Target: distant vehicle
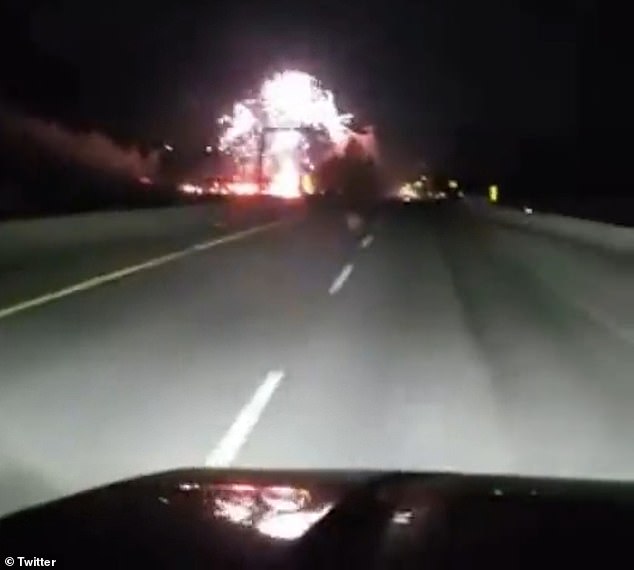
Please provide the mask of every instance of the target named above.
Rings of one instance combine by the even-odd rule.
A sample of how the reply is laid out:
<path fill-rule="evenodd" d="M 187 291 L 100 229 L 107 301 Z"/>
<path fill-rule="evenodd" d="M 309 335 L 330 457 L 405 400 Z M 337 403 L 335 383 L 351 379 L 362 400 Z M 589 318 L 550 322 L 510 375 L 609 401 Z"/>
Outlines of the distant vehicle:
<path fill-rule="evenodd" d="M 56 562 L 60 568 L 80 567 L 103 568 L 281 568 L 289 569 L 424 568 L 616 568 L 631 558 L 632 530 L 634 526 L 634 483 L 617 483 L 431 473 L 297 472 L 214 471 L 201 469 L 169 472 L 111 485 L 18 513 L 0 520 L 1 552 L 17 566 L 37 555 Z"/>

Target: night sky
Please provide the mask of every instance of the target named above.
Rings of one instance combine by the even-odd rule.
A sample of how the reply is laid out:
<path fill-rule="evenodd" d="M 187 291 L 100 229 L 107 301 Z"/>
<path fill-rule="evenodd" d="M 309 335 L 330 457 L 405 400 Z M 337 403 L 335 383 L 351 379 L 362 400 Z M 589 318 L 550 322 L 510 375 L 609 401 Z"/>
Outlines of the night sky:
<path fill-rule="evenodd" d="M 97 128 L 121 140 L 141 142 L 169 140 L 181 148 L 194 148 L 209 136 L 215 119 L 231 102 L 256 85 L 267 72 L 284 67 L 296 67 L 315 74 L 337 94 L 342 107 L 377 127 L 383 152 L 397 170 L 409 168 L 421 161 L 468 176 L 489 176 L 515 169 L 522 160 L 520 148 L 550 144 L 566 145 L 575 135 L 577 111 L 577 34 L 580 15 L 577 3 L 564 1 L 456 0 L 337 2 L 192 2 L 49 0 L 38 2 L 21 0 L 5 3 L 2 21 L 2 99 L 29 112 L 82 128 Z"/>

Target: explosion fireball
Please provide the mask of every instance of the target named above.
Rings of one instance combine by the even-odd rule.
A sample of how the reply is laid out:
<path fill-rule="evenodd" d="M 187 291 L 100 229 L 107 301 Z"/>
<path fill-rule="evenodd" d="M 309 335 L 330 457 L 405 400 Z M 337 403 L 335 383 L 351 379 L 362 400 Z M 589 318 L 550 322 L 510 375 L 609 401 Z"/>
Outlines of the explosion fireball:
<path fill-rule="evenodd" d="M 339 112 L 332 92 L 324 89 L 316 78 L 306 73 L 298 71 L 283 71 L 264 81 L 256 97 L 234 103 L 232 114 L 221 117 L 218 122 L 224 129 L 220 137 L 219 150 L 231 155 L 238 171 L 242 186 L 249 179 L 256 192 L 260 173 L 266 182 L 265 191 L 272 195 L 290 198 L 300 196 L 303 177 L 313 168 L 310 156 L 311 141 L 317 134 L 334 149 L 342 149 L 350 135 L 349 124 L 353 116 Z"/>

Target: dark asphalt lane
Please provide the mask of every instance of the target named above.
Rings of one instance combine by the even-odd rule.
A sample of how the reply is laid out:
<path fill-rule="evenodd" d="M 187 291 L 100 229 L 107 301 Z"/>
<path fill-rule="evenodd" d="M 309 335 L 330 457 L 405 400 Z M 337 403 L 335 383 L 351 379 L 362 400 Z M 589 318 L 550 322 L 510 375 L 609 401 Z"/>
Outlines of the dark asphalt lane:
<path fill-rule="evenodd" d="M 117 212 L 100 212 L 40 220 L 17 221 L 0 224 L 0 316 L 4 307 L 10 307 L 25 299 L 35 298 L 79 282 L 129 266 L 234 232 L 294 215 L 298 207 L 264 198 L 260 200 L 250 197 L 243 201 L 203 203 L 197 206 Z"/>
<path fill-rule="evenodd" d="M 456 205 L 392 210 L 373 232 L 374 241 L 366 247 L 351 242 L 339 220 L 318 215 L 203 251 L 115 282 L 0 320 L 0 512 L 118 479 L 170 468 L 208 464 L 282 468 L 295 467 L 422 469 L 632 478 L 634 471 L 634 418 L 630 412 L 634 396 L 634 345 L 630 339 L 633 307 L 627 301 L 634 277 L 631 258 L 607 255 L 485 221 Z M 346 265 L 352 267 L 338 291 L 328 292 Z"/>

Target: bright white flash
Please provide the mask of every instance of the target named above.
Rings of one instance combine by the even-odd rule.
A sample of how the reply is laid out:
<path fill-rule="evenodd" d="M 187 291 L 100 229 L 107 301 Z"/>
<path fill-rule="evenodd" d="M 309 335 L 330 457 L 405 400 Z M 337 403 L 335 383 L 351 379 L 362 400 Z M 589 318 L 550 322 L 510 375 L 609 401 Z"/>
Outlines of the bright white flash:
<path fill-rule="evenodd" d="M 234 106 L 232 115 L 221 118 L 219 122 L 224 128 L 220 141 L 220 149 L 232 155 L 236 163 L 252 176 L 262 152 L 270 184 L 269 192 L 288 197 L 299 195 L 303 165 L 308 163 L 309 139 L 306 135 L 308 130 L 318 131 L 325 135 L 333 146 L 341 146 L 351 133 L 347 126 L 353 117 L 339 112 L 332 92 L 323 89 L 317 79 L 306 73 L 298 71 L 283 71 L 264 81 L 256 97 L 238 102 Z M 262 137 L 266 135 L 266 147 L 262 148 Z"/>
<path fill-rule="evenodd" d="M 335 143 L 340 142 L 347 134 L 348 130 L 346 125 L 350 120 L 351 116 L 340 114 L 335 104 L 332 92 L 322 89 L 315 78 L 306 73 L 295 71 L 289 71 L 276 74 L 273 78 L 266 80 L 262 87 L 260 94 L 264 112 L 271 127 L 311 127 L 317 129 L 324 129 Z"/>

